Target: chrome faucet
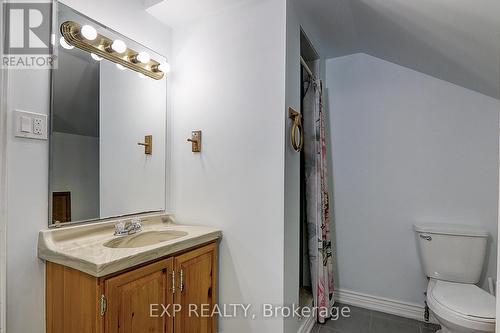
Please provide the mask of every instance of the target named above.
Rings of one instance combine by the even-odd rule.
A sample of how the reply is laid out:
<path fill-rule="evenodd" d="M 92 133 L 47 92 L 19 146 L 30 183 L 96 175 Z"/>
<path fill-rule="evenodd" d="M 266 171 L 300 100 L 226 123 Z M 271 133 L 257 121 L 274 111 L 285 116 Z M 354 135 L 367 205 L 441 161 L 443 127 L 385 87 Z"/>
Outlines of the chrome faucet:
<path fill-rule="evenodd" d="M 139 218 L 135 218 L 128 222 L 127 223 L 122 221 L 116 224 L 115 225 L 115 230 L 114 235 L 117 236 L 121 236 L 134 234 L 138 232 L 142 231 L 142 226 L 141 221 Z"/>

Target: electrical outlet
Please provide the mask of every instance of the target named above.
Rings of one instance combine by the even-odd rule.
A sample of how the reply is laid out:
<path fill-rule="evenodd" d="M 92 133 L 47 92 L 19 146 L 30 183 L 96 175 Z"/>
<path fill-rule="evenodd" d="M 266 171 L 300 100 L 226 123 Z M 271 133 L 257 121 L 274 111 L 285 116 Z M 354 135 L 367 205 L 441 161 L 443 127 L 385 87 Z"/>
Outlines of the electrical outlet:
<path fill-rule="evenodd" d="M 33 123 L 33 134 L 38 135 L 42 135 L 43 133 L 43 120 L 40 118 L 34 118 Z"/>
<path fill-rule="evenodd" d="M 33 139 L 46 140 L 47 138 L 47 122 L 48 118 L 47 115 L 35 113 L 19 110 L 15 110 L 14 115 L 15 136 L 17 137 Z"/>

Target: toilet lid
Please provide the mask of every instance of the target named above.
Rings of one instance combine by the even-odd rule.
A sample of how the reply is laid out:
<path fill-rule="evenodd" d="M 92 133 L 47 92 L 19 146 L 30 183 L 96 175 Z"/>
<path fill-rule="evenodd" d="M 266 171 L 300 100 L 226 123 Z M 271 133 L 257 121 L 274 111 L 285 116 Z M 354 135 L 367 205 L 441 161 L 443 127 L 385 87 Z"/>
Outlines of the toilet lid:
<path fill-rule="evenodd" d="M 432 295 L 437 302 L 453 311 L 466 316 L 488 319 L 495 319 L 495 306 L 496 301 L 495 297 L 475 285 L 455 283 L 443 281 L 438 281 L 432 291 Z"/>

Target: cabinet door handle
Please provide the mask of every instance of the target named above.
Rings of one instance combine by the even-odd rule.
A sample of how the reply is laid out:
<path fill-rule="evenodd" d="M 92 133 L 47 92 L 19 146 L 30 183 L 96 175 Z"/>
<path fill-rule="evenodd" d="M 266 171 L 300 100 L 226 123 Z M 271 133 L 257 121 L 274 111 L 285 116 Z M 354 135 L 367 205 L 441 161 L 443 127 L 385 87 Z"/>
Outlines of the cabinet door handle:
<path fill-rule="evenodd" d="M 182 268 L 180 271 L 180 291 L 183 292 L 184 288 L 184 274 Z"/>
<path fill-rule="evenodd" d="M 172 289 L 171 287 L 172 294 L 175 294 L 176 287 L 175 278 L 175 270 L 172 270 Z"/>
<path fill-rule="evenodd" d="M 100 316 L 103 317 L 104 317 L 105 314 L 107 309 L 107 300 L 105 295 L 103 294 L 102 293 L 100 300 L 99 308 L 100 312 Z"/>

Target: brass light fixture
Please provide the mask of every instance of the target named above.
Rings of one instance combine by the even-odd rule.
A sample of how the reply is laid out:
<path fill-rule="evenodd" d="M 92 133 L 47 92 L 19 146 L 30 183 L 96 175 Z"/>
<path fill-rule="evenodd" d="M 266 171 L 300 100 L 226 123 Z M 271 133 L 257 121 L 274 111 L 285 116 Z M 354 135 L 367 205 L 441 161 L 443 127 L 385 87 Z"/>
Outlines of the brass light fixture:
<path fill-rule="evenodd" d="M 156 80 L 161 80 L 165 74 L 161 69 L 162 64 L 154 59 L 150 59 L 149 55 L 145 52 L 139 52 L 127 47 L 123 41 L 119 40 L 113 40 L 96 32 L 92 27 L 84 26 L 72 21 L 66 21 L 61 25 L 60 30 L 65 40 L 68 44 L 90 53 L 98 57 L 104 58 L 117 64 L 147 76 Z"/>

